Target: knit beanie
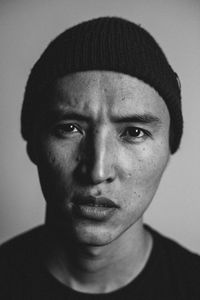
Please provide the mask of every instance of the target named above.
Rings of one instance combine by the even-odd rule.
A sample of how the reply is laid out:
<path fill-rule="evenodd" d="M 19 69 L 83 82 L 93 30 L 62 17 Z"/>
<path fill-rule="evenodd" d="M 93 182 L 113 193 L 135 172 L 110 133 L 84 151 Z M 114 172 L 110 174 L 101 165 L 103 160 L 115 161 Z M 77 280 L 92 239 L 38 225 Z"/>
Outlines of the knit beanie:
<path fill-rule="evenodd" d="M 92 70 L 104 70 L 117 72 L 127 74 L 137 78 L 148 84 L 156 90 L 166 103 L 170 116 L 170 149 L 172 154 L 176 152 L 179 146 L 183 129 L 183 121 L 181 107 L 181 97 L 180 82 L 177 75 L 172 69 L 165 56 L 162 50 L 153 37 L 144 29 L 139 25 L 124 19 L 116 17 L 102 17 L 83 22 L 66 30 L 51 42 L 32 69 L 26 86 L 21 117 L 21 131 L 23 138 L 28 142 L 31 138 L 34 124 L 37 122 L 37 116 L 39 111 L 44 104 L 45 99 L 44 95 L 46 90 L 57 79 L 71 73 Z"/>

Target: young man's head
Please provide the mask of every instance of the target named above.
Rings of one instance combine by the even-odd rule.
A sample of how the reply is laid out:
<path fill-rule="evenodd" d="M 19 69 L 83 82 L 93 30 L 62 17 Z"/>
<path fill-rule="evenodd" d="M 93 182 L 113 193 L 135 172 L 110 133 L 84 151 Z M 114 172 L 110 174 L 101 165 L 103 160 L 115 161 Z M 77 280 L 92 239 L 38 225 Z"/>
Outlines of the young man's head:
<path fill-rule="evenodd" d="M 176 152 L 180 143 L 183 125 L 181 107 L 180 85 L 176 74 L 172 69 L 162 51 L 151 35 L 139 26 L 124 19 L 106 17 L 85 22 L 65 31 L 51 43 L 33 68 L 27 84 L 22 111 L 22 134 L 27 143 L 28 154 L 38 168 L 41 185 L 47 204 L 47 222 L 71 235 L 80 242 L 95 245 L 104 245 L 116 239 L 139 221 L 154 196 L 170 155 Z"/>

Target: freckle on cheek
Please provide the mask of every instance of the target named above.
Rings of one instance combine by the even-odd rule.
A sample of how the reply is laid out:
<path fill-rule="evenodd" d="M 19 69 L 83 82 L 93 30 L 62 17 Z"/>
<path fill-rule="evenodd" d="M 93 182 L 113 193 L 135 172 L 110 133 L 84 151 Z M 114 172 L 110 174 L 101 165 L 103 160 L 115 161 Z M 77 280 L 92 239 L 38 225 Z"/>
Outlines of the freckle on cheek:
<path fill-rule="evenodd" d="M 135 191 L 134 190 L 134 194 L 137 198 L 141 198 L 141 195 Z"/>

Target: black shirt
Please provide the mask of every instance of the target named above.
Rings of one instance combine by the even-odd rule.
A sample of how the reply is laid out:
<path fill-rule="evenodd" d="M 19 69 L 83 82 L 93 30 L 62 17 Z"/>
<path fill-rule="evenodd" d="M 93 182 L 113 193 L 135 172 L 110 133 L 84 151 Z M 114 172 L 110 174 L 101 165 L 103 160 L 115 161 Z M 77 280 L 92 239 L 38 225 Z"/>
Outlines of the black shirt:
<path fill-rule="evenodd" d="M 148 261 L 146 265 L 139 275 L 130 283 L 126 286 L 116 291 L 105 294 L 88 294 L 75 291 L 67 287 L 54 278 L 45 268 L 42 263 L 40 247 L 40 234 L 45 226 L 40 226 L 5 243 L 0 248 L 0 299 L 7 300 L 7 299 L 20 300 L 26 299 L 41 300 L 54 300 L 52 299 L 61 300 L 76 299 L 85 300 L 114 299 L 153 300 L 200 300 L 200 256 L 192 253 L 187 250 L 173 241 L 163 236 L 148 226 L 145 228 L 151 232 L 153 239 L 153 247 Z"/>

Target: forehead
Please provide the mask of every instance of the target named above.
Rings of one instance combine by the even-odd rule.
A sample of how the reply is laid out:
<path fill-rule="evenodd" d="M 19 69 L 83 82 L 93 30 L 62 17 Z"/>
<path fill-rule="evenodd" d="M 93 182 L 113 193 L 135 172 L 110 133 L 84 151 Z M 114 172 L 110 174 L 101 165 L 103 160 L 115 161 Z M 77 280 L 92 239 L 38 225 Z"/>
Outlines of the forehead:
<path fill-rule="evenodd" d="M 53 108 L 61 110 L 75 110 L 96 116 L 103 112 L 110 115 L 136 113 L 140 114 L 145 113 L 153 113 L 156 115 L 160 115 L 163 117 L 169 117 L 168 109 L 164 101 L 152 87 L 140 80 L 131 76 L 119 73 L 107 71 L 85 71 L 71 74 L 57 80 L 54 86 L 52 104 Z"/>

